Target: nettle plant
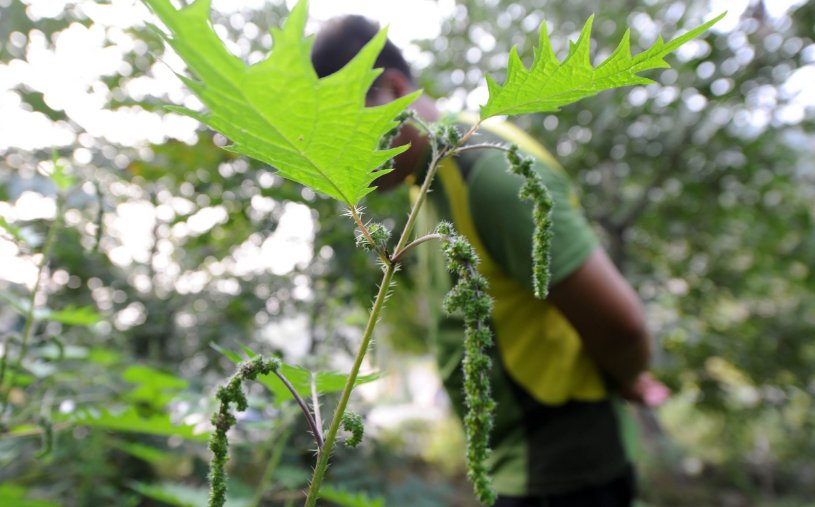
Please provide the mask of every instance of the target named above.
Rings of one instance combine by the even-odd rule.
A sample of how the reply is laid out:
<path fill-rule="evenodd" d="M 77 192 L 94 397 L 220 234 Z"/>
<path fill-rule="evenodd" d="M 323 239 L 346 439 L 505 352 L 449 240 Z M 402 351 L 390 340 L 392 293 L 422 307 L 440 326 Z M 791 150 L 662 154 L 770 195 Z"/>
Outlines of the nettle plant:
<path fill-rule="evenodd" d="M 502 86 L 487 76 L 489 97 L 471 128 L 462 133 L 450 122 L 428 125 L 407 109 L 421 90 L 377 107 L 365 107 L 366 92 L 382 70 L 372 68 L 386 38 L 386 30 L 380 31 L 343 69 L 327 77 L 319 79 L 310 62 L 311 38 L 303 36 L 308 12 L 306 0 L 299 1 L 282 28 L 272 28 L 274 47 L 265 60 L 250 66 L 229 52 L 214 31 L 209 18 L 211 0 L 198 0 L 178 11 L 168 0 L 144 0 L 170 32 L 161 34 L 186 63 L 193 77 L 179 76 L 208 109 L 204 113 L 177 107 L 171 109 L 195 118 L 227 137 L 233 143 L 225 149 L 255 158 L 275 168 L 280 176 L 304 184 L 345 204 L 358 230 L 357 243 L 377 257 L 382 276 L 354 362 L 326 431 L 319 416 L 319 385 L 312 384 L 313 408 L 307 405 L 308 384 L 296 386 L 285 375 L 286 366 L 279 359 L 256 356 L 240 364 L 236 373 L 216 392 L 220 405 L 212 420 L 215 430 L 211 436 L 210 507 L 221 507 L 226 499 L 225 465 L 228 459 L 227 431 L 237 423 L 233 410 L 244 411 L 248 403 L 241 386 L 246 380 L 282 381 L 301 408 L 316 443 L 316 462 L 304 505 L 313 507 L 321 495 L 321 487 L 340 428 L 353 434 L 345 443 L 353 446 L 362 439 L 362 418 L 347 411 L 349 399 L 360 378 L 359 372 L 402 259 L 414 246 L 438 240 L 455 283 L 443 302 L 444 310 L 464 314 L 464 367 L 468 474 L 479 501 L 490 506 L 496 498 L 487 472 L 488 440 L 496 404 L 490 396 L 488 347 L 493 343 L 488 321 L 492 303 L 485 278 L 478 271 L 478 258 L 473 247 L 448 223 L 440 223 L 433 233 L 414 238 L 414 226 L 441 161 L 469 149 L 500 149 L 507 152 L 509 170 L 525 179 L 519 198 L 532 201 L 535 226 L 532 257 L 535 294 L 539 299 L 547 296 L 552 201 L 530 160 L 515 146 L 467 143 L 486 118 L 555 111 L 561 107 L 612 88 L 654 82 L 638 73 L 669 66 L 663 58 L 716 23 L 724 14 L 666 43 L 659 38 L 652 47 L 633 57 L 630 50 L 630 31 L 626 31 L 613 53 L 595 68 L 590 62 L 591 17 L 585 24 L 577 40 L 570 43 L 568 55 L 560 62 L 553 50 L 543 24 L 534 60 L 527 69 L 514 49 L 510 52 L 505 82 Z M 390 147 L 403 123 L 411 121 L 429 135 L 432 155 L 424 180 L 397 241 L 391 241 L 391 232 L 379 223 L 364 220 L 360 204 L 377 178 L 390 171 L 391 160 L 409 146 Z"/>

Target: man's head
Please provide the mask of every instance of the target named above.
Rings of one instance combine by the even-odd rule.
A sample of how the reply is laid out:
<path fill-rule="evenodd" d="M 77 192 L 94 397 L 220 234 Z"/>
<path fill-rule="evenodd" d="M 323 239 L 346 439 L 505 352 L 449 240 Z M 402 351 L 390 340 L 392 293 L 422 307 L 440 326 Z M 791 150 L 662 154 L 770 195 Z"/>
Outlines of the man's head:
<path fill-rule="evenodd" d="M 312 49 L 312 62 L 318 76 L 322 78 L 338 71 L 353 58 L 379 32 L 379 25 L 361 16 L 346 16 L 330 20 L 318 34 Z M 366 97 L 366 106 L 371 107 L 384 104 L 411 93 L 417 89 L 409 67 L 400 50 L 388 39 L 375 62 L 374 67 L 384 69 L 382 73 L 373 83 Z M 380 190 L 386 190 L 399 184 L 410 174 L 416 171 L 428 146 L 427 137 L 410 125 L 405 125 L 393 142 L 393 146 L 410 144 L 411 148 L 394 158 L 394 170 L 375 181 Z M 434 102 L 422 94 L 411 106 L 417 114 L 427 121 L 436 121 L 439 115 Z"/>
<path fill-rule="evenodd" d="M 379 31 L 379 25 L 359 15 L 350 15 L 330 20 L 318 34 L 312 49 L 311 59 L 318 76 L 322 78 L 338 71 L 354 57 Z M 410 68 L 399 49 L 388 39 L 375 62 L 374 67 L 384 69 L 382 74 L 378 77 L 369 90 L 366 103 L 371 106 L 382 104 L 404 95 L 416 89 Z"/>

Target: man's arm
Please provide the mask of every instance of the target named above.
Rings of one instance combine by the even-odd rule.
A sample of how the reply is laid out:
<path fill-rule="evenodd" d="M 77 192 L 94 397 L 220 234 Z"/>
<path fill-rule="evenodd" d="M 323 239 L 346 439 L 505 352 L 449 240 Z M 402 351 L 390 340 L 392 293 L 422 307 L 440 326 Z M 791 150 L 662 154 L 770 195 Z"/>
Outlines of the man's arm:
<path fill-rule="evenodd" d="M 598 246 L 578 269 L 551 287 L 548 299 L 556 306 L 578 332 L 587 351 L 601 369 L 624 389 L 630 388 L 648 365 L 650 357 L 650 339 L 646 326 L 642 307 L 636 294 L 619 272 L 603 250 Z"/>
<path fill-rule="evenodd" d="M 563 313 L 581 337 L 587 351 L 601 370 L 619 384 L 622 394 L 633 401 L 640 401 L 635 381 L 647 366 L 650 352 L 649 340 L 642 309 L 637 296 L 599 246 L 595 235 L 581 212 L 567 176 L 539 161 L 534 166 L 548 187 L 555 205 L 552 214 L 553 228 L 550 301 Z M 474 166 L 470 178 L 470 210 L 480 237 L 490 255 L 515 280 L 532 292 L 532 239 L 534 227 L 531 204 L 516 197 L 523 179 L 505 173 L 506 161 L 501 153 L 483 154 Z"/>

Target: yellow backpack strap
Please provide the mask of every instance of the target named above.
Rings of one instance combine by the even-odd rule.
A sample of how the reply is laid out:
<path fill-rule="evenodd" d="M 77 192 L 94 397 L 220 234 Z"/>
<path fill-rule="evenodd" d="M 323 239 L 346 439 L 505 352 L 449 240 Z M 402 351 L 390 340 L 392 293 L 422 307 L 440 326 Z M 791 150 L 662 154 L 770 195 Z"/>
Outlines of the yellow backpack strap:
<path fill-rule="evenodd" d="M 535 299 L 530 292 L 509 276 L 491 257 L 480 239 L 469 209 L 469 191 L 455 160 L 448 158 L 442 161 L 438 171 L 456 228 L 470 241 L 480 258 L 479 270 L 489 281 L 489 294 L 495 299 L 492 314 L 498 352 L 510 376 L 538 401 L 553 405 L 560 404 L 572 399 L 591 401 L 603 399 L 607 394 L 598 371 L 583 349 L 577 333 L 555 307 L 544 301 Z"/>
<path fill-rule="evenodd" d="M 544 162 L 551 167 L 566 174 L 565 170 L 544 146 L 528 134 L 510 122 L 502 121 L 492 121 L 488 120 L 482 123 L 482 127 L 505 140 L 511 143 L 517 144 L 521 150 L 534 156 Z M 458 119 L 465 123 L 473 125 L 478 121 L 478 117 L 472 113 L 462 112 L 457 115 Z"/>

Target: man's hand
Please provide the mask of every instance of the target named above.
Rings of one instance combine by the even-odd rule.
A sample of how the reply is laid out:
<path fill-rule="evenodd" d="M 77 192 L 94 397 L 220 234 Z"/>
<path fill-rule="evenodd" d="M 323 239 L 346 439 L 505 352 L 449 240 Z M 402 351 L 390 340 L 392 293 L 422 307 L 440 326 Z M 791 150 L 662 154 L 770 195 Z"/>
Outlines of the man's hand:
<path fill-rule="evenodd" d="M 661 405 L 667 401 L 671 394 L 669 389 L 649 372 L 642 372 L 636 379 L 633 384 L 621 390 L 621 394 L 623 398 L 631 402 L 644 405 L 646 407 L 653 408 Z"/>

